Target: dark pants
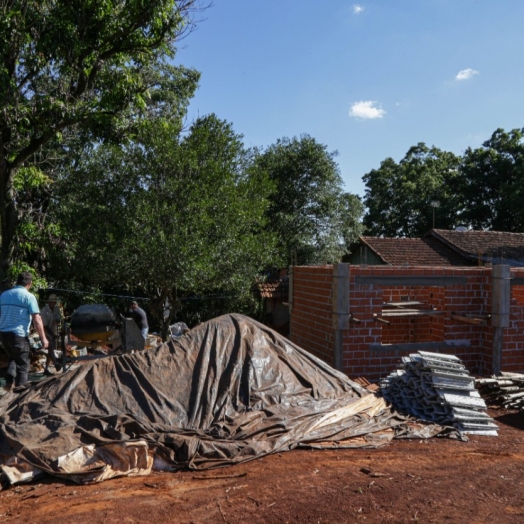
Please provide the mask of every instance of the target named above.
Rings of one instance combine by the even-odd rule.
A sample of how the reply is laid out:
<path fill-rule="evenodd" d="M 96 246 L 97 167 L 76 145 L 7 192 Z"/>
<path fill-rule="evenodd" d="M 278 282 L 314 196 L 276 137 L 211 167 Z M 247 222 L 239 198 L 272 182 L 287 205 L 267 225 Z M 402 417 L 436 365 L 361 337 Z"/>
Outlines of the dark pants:
<path fill-rule="evenodd" d="M 19 386 L 23 385 L 27 383 L 30 364 L 30 347 L 28 338 L 19 336 L 12 332 L 0 332 L 0 338 L 3 347 L 9 359 L 8 369 L 6 379 L 6 386 L 10 386 L 14 385 Z"/>
<path fill-rule="evenodd" d="M 58 337 L 49 329 L 45 326 L 45 332 L 49 343 L 48 350 L 48 356 L 46 359 L 45 369 L 49 369 L 48 368 L 50 361 L 52 362 L 55 367 L 57 371 L 62 367 L 56 356 L 55 351 L 58 345 Z"/>

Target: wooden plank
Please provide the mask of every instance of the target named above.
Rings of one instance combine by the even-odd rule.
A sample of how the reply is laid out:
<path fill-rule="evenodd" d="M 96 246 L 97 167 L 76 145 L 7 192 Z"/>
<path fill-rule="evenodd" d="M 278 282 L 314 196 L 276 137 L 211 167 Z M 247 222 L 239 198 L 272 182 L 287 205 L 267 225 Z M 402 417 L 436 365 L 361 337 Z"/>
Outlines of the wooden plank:
<path fill-rule="evenodd" d="M 451 314 L 451 318 L 466 323 L 476 325 L 486 325 L 486 320 L 481 318 L 469 317 L 455 314 Z"/>
<path fill-rule="evenodd" d="M 441 276 L 406 276 L 402 277 L 396 276 L 355 276 L 355 284 L 366 285 L 389 286 L 427 286 L 444 287 L 458 285 L 467 285 L 467 277 L 449 276 L 445 277 Z"/>

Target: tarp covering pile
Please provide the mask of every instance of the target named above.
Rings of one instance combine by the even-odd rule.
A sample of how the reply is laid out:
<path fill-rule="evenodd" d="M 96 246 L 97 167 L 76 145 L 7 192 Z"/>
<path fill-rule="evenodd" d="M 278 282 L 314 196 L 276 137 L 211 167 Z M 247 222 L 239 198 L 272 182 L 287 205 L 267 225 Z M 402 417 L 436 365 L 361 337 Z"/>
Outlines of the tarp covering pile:
<path fill-rule="evenodd" d="M 300 446 L 327 447 L 374 447 L 387 443 L 395 436 L 410 434 L 428 437 L 442 431 L 440 426 L 419 427 L 392 411 L 381 397 L 371 393 L 270 329 L 244 316 L 232 314 L 201 324 L 182 337 L 152 350 L 84 362 L 64 373 L 8 394 L 0 402 L 0 467 L 4 483 L 17 483 L 45 473 L 84 483 L 95 482 L 121 475 L 146 475 L 153 469 L 176 470 L 181 468 L 204 469 L 238 463 Z"/>

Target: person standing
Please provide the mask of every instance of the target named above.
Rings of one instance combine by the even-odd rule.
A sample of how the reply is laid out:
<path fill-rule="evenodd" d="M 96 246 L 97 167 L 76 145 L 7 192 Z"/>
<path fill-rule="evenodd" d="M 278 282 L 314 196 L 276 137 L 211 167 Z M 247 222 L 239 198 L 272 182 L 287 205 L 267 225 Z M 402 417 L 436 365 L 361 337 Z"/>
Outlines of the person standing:
<path fill-rule="evenodd" d="M 27 383 L 30 364 L 30 346 L 28 337 L 30 326 L 32 321 L 40 337 L 44 350 L 49 344 L 44 329 L 36 297 L 28 291 L 32 285 L 32 275 L 28 272 L 19 273 L 15 287 L 2 293 L 0 297 L 0 338 L 3 347 L 9 359 L 5 390 L 10 391 L 14 385 L 21 386 Z"/>
<path fill-rule="evenodd" d="M 141 331 L 142 335 L 146 340 L 149 328 L 148 325 L 147 316 L 144 310 L 139 307 L 137 302 L 133 301 L 131 304 L 131 313 L 132 317 L 135 321 Z"/>
<path fill-rule="evenodd" d="M 57 358 L 55 352 L 57 349 L 62 323 L 62 314 L 60 309 L 57 305 L 57 297 L 55 294 L 51 294 L 48 299 L 48 304 L 42 308 L 40 312 L 45 332 L 49 342 L 48 354 L 46 360 L 44 374 L 47 375 L 51 374 L 49 370 L 49 364 L 52 360 L 56 371 L 60 371 L 62 367 Z"/>

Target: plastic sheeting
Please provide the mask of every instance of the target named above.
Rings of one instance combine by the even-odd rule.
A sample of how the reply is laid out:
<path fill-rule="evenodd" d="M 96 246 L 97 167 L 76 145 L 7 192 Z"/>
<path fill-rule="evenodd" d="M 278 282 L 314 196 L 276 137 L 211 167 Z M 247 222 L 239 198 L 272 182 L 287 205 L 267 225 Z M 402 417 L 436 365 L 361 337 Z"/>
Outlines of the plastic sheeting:
<path fill-rule="evenodd" d="M 223 466 L 302 446 L 323 447 L 374 447 L 387 443 L 396 435 L 434 436 L 443 429 L 439 426 L 418 426 L 393 412 L 381 397 L 371 393 L 270 329 L 242 315 L 232 314 L 201 324 L 182 337 L 151 350 L 85 362 L 67 372 L 8 394 L 0 402 L 0 470 L 9 484 L 28 480 L 44 473 L 67 478 L 81 483 L 94 482 L 121 475 L 147 475 L 152 469 L 207 468 Z"/>

